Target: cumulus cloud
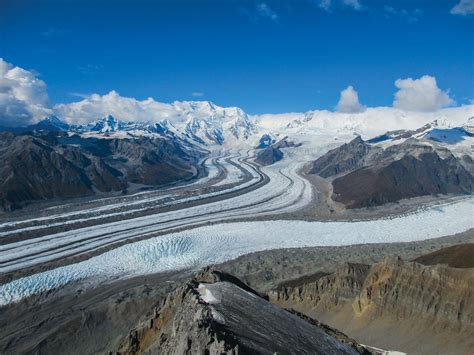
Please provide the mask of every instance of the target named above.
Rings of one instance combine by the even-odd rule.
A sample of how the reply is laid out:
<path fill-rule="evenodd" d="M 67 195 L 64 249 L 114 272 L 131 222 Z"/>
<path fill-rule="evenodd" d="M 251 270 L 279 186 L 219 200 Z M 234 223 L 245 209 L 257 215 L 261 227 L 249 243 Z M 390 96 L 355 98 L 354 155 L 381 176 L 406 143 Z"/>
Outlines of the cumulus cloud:
<path fill-rule="evenodd" d="M 458 4 L 454 6 L 451 10 L 451 14 L 460 15 L 467 15 L 474 14 L 474 0 L 460 0 Z"/>
<path fill-rule="evenodd" d="M 134 98 L 120 96 L 119 92 L 111 91 L 105 95 L 93 94 L 85 97 L 83 100 L 67 104 L 59 104 L 54 107 L 55 114 L 68 123 L 73 124 L 86 124 L 108 115 L 112 115 L 120 120 L 129 121 L 158 121 L 164 119 L 169 119 L 176 116 L 176 111 L 172 105 L 155 101 L 152 97 L 141 101 Z"/>
<path fill-rule="evenodd" d="M 340 5 L 356 10 L 361 10 L 362 6 L 359 0 L 316 0 L 316 4 L 322 9 L 329 12 L 332 11 L 333 7 Z"/>
<path fill-rule="evenodd" d="M 42 80 L 38 79 L 34 73 L 13 65 L 0 58 L 0 126 L 23 126 L 34 123 L 40 120 L 51 113 L 46 85 Z"/>
<path fill-rule="evenodd" d="M 406 78 L 408 79 L 399 79 L 395 81 L 395 85 L 399 90 L 396 92 L 393 106 L 397 108 L 414 111 L 433 111 L 454 104 L 448 93 L 440 89 L 437 84 L 436 78 L 428 75 L 426 75 L 418 79 Z"/>
<path fill-rule="evenodd" d="M 356 113 L 361 112 L 365 110 L 365 106 L 361 105 L 359 101 L 358 92 L 351 86 L 349 86 L 341 92 L 339 101 L 337 105 L 337 111 L 344 113 Z"/>

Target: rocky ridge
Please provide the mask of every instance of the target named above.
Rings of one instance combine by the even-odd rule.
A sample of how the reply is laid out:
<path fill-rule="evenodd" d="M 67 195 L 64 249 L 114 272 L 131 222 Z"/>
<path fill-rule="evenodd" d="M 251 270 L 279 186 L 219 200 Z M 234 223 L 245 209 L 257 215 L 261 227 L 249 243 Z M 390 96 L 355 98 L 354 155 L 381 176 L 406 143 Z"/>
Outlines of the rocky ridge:
<path fill-rule="evenodd" d="M 88 196 L 100 193 L 125 191 L 132 184 L 151 186 L 158 186 L 191 179 L 197 175 L 199 170 L 198 161 L 205 155 L 202 150 L 190 149 L 178 140 L 145 136 L 131 139 L 100 139 L 93 137 L 86 138 L 78 135 L 72 135 L 62 132 L 47 132 L 40 134 L 18 134 L 3 132 L 0 137 L 0 210 L 8 211 L 17 209 L 34 200 Z"/>
<path fill-rule="evenodd" d="M 333 190 L 332 199 L 343 204 L 349 208 L 369 207 L 419 196 L 442 194 L 471 194 L 474 188 L 474 165 L 469 155 L 456 156 L 447 148 L 438 144 L 414 138 L 409 138 L 401 143 L 382 147 L 365 141 L 359 136 L 350 142 L 330 151 L 315 161 L 306 165 L 306 174 L 315 174 L 327 179 L 332 182 Z"/>
<path fill-rule="evenodd" d="M 296 282 L 290 285 L 281 285 L 269 293 L 270 300 L 279 305 L 293 308 L 343 331 L 363 343 L 384 347 L 389 347 L 410 353 L 424 354 L 445 352 L 463 354 L 472 352 L 474 345 L 472 338 L 474 314 L 474 269 L 456 269 L 445 265 L 427 266 L 418 263 L 404 261 L 396 257 L 392 257 L 372 265 L 346 263 L 338 268 L 333 274 L 321 276 L 315 280 Z"/>
<path fill-rule="evenodd" d="M 340 332 L 300 314 L 284 310 L 270 303 L 259 294 L 234 277 L 211 268 L 204 271 L 188 282 L 178 288 L 168 296 L 161 306 L 156 309 L 151 317 L 132 330 L 128 338 L 124 339 L 118 353 L 125 354 L 159 353 L 174 354 L 196 353 L 213 354 L 264 354 L 287 353 L 312 354 L 370 354 L 367 350 Z"/>

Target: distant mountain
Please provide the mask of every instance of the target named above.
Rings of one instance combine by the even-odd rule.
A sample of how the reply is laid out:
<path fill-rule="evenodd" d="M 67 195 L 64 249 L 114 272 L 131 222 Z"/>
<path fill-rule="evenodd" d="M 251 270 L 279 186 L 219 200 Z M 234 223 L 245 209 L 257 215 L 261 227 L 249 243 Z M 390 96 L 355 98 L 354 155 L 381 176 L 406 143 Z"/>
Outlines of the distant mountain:
<path fill-rule="evenodd" d="M 109 133 L 114 132 L 121 130 L 124 130 L 125 126 L 126 126 L 125 123 L 114 118 L 114 117 L 110 115 L 108 116 L 103 118 L 99 120 L 88 125 L 87 127 L 89 131 L 105 133 Z"/>
<path fill-rule="evenodd" d="M 94 137 L 85 138 L 79 135 L 58 134 L 52 133 L 42 135 L 16 134 L 5 132 L 0 135 L 0 209 L 7 210 L 17 209 L 32 201 L 56 198 L 66 198 L 91 195 L 108 192 L 126 190 L 130 183 L 152 186 L 158 186 L 190 179 L 196 175 L 198 170 L 198 161 L 204 156 L 200 149 L 190 149 L 179 141 L 167 138 L 149 137 L 99 139 Z"/>
<path fill-rule="evenodd" d="M 58 117 L 54 116 L 50 116 L 41 121 L 34 125 L 30 126 L 27 128 L 28 130 L 49 131 L 66 131 L 70 129 L 70 126 L 59 119 Z"/>
<path fill-rule="evenodd" d="M 239 108 L 223 108 L 208 102 L 188 102 L 186 103 L 179 103 L 178 107 L 182 114 L 188 118 L 185 125 L 184 131 L 192 136 L 194 136 L 209 144 L 217 144 L 222 145 L 225 140 L 245 140 L 258 132 L 258 128 L 251 120 L 245 112 Z"/>
<path fill-rule="evenodd" d="M 169 116 L 157 122 L 147 121 L 120 120 L 111 115 L 106 116 L 86 125 L 68 125 L 55 116 L 49 117 L 34 125 L 18 129 L 17 132 L 38 131 L 68 131 L 80 134 L 94 133 L 99 135 L 123 137 L 119 132 L 129 132 L 134 135 L 155 133 L 162 136 L 171 136 L 207 145 L 222 145 L 227 141 L 241 143 L 247 140 L 258 132 L 258 128 L 253 121 L 244 111 L 237 107 L 224 108 L 207 101 L 194 102 L 176 102 L 170 105 L 169 111 L 163 112 L 163 116 Z M 14 129 L 4 129 L 12 131 Z"/>
<path fill-rule="evenodd" d="M 348 208 L 368 207 L 413 197 L 440 194 L 471 194 L 474 190 L 474 165 L 471 157 L 467 155 L 455 155 L 446 147 L 432 140 L 431 134 L 436 131 L 425 127 L 417 133 L 407 132 L 398 134 L 405 139 L 389 138 L 398 142 L 383 146 L 384 140 L 378 139 L 365 141 L 358 137 L 350 142 L 330 151 L 315 161 L 307 165 L 306 169 L 307 173 L 319 175 L 332 181 L 333 191 L 333 200 L 344 203 Z M 393 133 L 388 132 L 385 136 L 392 137 Z M 414 138 L 417 134 L 421 134 L 418 138 Z"/>
<path fill-rule="evenodd" d="M 403 130 L 389 131 L 384 134 L 368 140 L 368 143 L 379 143 L 383 142 L 392 143 L 399 143 L 409 138 L 426 139 L 451 145 L 454 145 L 461 142 L 469 137 L 474 137 L 474 131 L 472 131 L 470 121 L 466 122 L 465 125 L 458 127 L 452 127 L 449 122 L 445 121 L 440 123 L 436 120 L 416 130 Z"/>

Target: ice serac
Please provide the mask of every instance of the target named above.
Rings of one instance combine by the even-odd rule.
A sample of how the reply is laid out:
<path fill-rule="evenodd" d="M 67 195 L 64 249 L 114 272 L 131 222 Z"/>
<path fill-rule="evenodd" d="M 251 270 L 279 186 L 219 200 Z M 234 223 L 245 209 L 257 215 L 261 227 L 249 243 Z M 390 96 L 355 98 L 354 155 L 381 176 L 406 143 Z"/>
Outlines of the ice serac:
<path fill-rule="evenodd" d="M 328 327 L 323 327 L 317 322 L 282 309 L 270 303 L 235 277 L 212 269 L 208 269 L 170 294 L 159 308 L 155 309 L 151 317 L 136 327 L 122 343 L 119 353 L 128 354 L 160 353 L 173 354 L 273 354 L 277 353 L 288 354 L 368 354 L 364 348 L 343 334 Z"/>

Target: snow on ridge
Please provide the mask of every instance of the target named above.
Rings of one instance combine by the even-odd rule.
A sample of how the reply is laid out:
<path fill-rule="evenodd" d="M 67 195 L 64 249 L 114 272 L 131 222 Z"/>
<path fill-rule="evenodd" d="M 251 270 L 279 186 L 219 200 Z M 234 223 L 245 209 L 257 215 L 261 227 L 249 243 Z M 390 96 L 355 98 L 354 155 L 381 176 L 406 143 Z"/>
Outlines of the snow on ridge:
<path fill-rule="evenodd" d="M 432 112 L 409 111 L 391 107 L 370 107 L 359 113 L 345 113 L 322 110 L 274 114 L 249 115 L 238 107 L 222 107 L 208 101 L 176 101 L 169 104 L 154 102 L 147 102 L 147 110 L 140 115 L 134 117 L 133 110 L 124 109 L 117 112 L 117 107 L 110 107 L 103 119 L 81 126 L 69 126 L 86 132 L 91 131 L 101 135 L 114 134 L 118 131 L 134 131 L 134 136 L 139 136 L 138 131 L 158 133 L 172 132 L 175 137 L 186 138 L 209 145 L 242 146 L 254 146 L 262 134 L 268 133 L 288 135 L 292 138 L 304 134 L 308 135 L 331 134 L 335 137 L 350 134 L 356 134 L 368 139 L 395 130 L 414 130 L 436 120 L 444 125 L 452 127 L 461 127 L 467 124 L 470 117 L 474 117 L 474 105 L 467 105 L 442 109 Z M 64 114 L 67 122 L 72 122 L 67 110 Z M 62 123 L 54 121 L 55 126 Z M 109 116 L 114 113 L 118 116 Z"/>
<path fill-rule="evenodd" d="M 361 135 L 364 139 L 371 138 L 389 131 L 403 129 L 414 130 L 436 120 L 441 124 L 459 127 L 465 125 L 469 118 L 474 116 L 474 104 L 457 107 L 447 108 L 432 112 L 424 112 L 408 111 L 390 107 L 381 107 L 367 108 L 364 112 L 356 113 L 343 113 L 324 110 L 309 111 L 305 113 L 267 114 L 251 116 L 259 127 L 268 131 L 285 132 L 292 134 L 330 132 L 335 136 L 339 134 L 355 133 Z"/>
<path fill-rule="evenodd" d="M 318 246 L 337 246 L 366 243 L 399 242 L 417 241 L 459 233 L 474 228 L 472 213 L 474 209 L 474 196 L 454 203 L 427 208 L 412 214 L 391 218 L 368 221 L 343 222 L 266 221 L 219 224 L 166 235 L 126 245 L 81 262 L 22 278 L 0 286 L 0 305 L 5 305 L 35 294 L 54 289 L 75 281 L 86 280 L 97 282 L 119 277 L 128 277 L 151 273 L 202 267 L 206 265 L 223 262 L 251 252 L 273 249 Z"/>
<path fill-rule="evenodd" d="M 209 304 L 216 304 L 221 302 L 215 297 L 215 296 L 212 292 L 207 286 L 206 284 L 200 283 L 198 287 L 198 291 L 200 294 L 200 298 L 205 302 Z"/>

